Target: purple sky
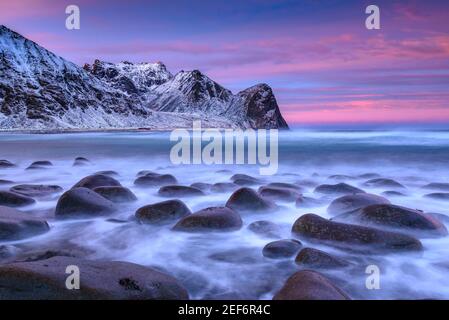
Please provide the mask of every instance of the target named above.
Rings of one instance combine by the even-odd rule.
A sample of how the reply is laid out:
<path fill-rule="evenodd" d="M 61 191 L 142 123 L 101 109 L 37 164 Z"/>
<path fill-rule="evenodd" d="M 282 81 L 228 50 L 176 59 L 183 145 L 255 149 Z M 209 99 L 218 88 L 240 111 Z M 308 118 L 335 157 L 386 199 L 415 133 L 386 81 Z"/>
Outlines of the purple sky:
<path fill-rule="evenodd" d="M 12 1 L 0 0 L 0 22 L 64 57 L 81 65 L 99 59 L 114 62 L 126 60 L 134 62 L 163 61 L 171 71 L 199 69 L 216 81 L 236 92 L 257 83 L 266 82 L 273 88 L 284 116 L 290 124 L 307 125 L 340 124 L 384 124 L 449 123 L 449 1 L 397 1 L 305 0 L 301 1 L 265 0 L 203 0 L 126 1 L 50 0 L 28 0 Z M 65 29 L 65 6 L 75 4 L 81 8 L 81 30 L 69 31 Z M 381 10 L 381 30 L 366 30 L 364 9 L 370 4 L 377 4 Z"/>

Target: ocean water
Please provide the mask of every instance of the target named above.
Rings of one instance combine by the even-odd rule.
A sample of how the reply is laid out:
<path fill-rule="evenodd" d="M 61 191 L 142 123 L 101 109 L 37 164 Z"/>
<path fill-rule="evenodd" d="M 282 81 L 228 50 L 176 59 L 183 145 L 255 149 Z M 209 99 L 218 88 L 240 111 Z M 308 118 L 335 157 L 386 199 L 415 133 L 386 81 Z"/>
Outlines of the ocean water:
<path fill-rule="evenodd" d="M 272 182 L 308 183 L 304 195 L 319 198 L 313 191 L 315 185 L 341 182 L 328 177 L 335 175 L 345 175 L 353 177 L 367 173 L 375 173 L 395 180 L 406 186 L 404 197 L 387 197 L 392 203 L 425 211 L 449 216 L 449 203 L 422 197 L 431 191 L 421 188 L 429 182 L 449 182 L 449 131 L 291 131 L 280 133 L 278 174 L 271 176 L 260 176 L 257 165 L 173 165 L 168 158 L 171 146 L 168 133 L 90 133 L 38 135 L 22 134 L 0 134 L 0 159 L 7 159 L 17 164 L 16 168 L 0 170 L 0 179 L 12 180 L 17 184 L 56 184 L 67 190 L 83 177 L 98 171 L 113 170 L 119 173 L 118 180 L 136 194 L 138 202 L 122 205 L 114 218 L 128 220 L 140 206 L 166 200 L 157 194 L 158 188 L 137 188 L 133 183 L 139 170 L 147 170 L 173 174 L 181 184 L 227 182 L 234 173 L 245 173 Z M 280 225 L 285 239 L 293 238 L 290 231 L 295 220 L 305 213 L 313 213 L 329 218 L 326 209 L 333 198 L 326 198 L 321 206 L 309 208 L 296 208 L 294 203 L 280 203 L 281 209 L 271 213 L 241 215 L 245 226 L 239 231 L 224 233 L 183 233 L 170 230 L 170 225 L 160 227 L 138 224 L 133 221 L 118 223 L 102 219 L 59 221 L 50 216 L 59 194 L 22 209 L 32 215 L 40 215 L 48 218 L 52 230 L 43 235 L 14 242 L 0 243 L 28 250 L 56 247 L 77 247 L 87 251 L 87 258 L 128 261 L 160 269 L 178 278 L 187 288 L 191 297 L 195 299 L 223 297 L 262 299 L 270 299 L 288 277 L 301 267 L 294 264 L 294 258 L 275 260 L 263 257 L 262 248 L 271 240 L 252 233 L 246 227 L 253 221 L 268 220 Z M 429 239 L 421 239 L 425 249 L 418 253 L 390 252 L 372 254 L 333 247 L 301 240 L 304 246 L 318 248 L 353 262 L 354 268 L 339 270 L 320 270 L 354 298 L 361 299 L 404 299 L 449 298 L 449 286 L 448 267 L 441 266 L 449 263 L 449 237 Z M 212 206 L 223 206 L 232 192 L 223 192 L 199 197 L 182 199 L 192 211 Z M 380 267 L 380 290 L 368 290 L 365 285 L 367 266 L 373 264 Z M 389 189 L 362 186 L 367 179 L 349 178 L 343 181 L 372 193 L 379 194 Z M 24 170 L 30 163 L 38 160 L 51 160 L 55 166 L 45 170 Z M 92 165 L 73 168 L 73 160 L 77 156 L 88 157 Z"/>

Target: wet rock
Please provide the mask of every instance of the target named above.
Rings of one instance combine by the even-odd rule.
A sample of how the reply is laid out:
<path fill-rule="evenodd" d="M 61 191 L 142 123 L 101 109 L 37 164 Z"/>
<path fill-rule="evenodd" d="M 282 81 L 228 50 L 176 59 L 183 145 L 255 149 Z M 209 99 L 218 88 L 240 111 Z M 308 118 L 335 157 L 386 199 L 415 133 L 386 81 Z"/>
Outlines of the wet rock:
<path fill-rule="evenodd" d="M 350 299 L 348 295 L 334 284 L 327 278 L 323 275 L 317 272 L 308 270 L 301 271 L 298 271 L 289 278 L 281 289 L 273 298 L 273 300 L 346 300 Z"/>
<path fill-rule="evenodd" d="M 18 240 L 37 235 L 47 232 L 50 228 L 46 221 L 38 218 L 33 217 L 27 214 L 14 209 L 8 207 L 0 206 L 0 241 L 7 241 Z"/>
<path fill-rule="evenodd" d="M 58 218 L 79 218 L 103 216 L 108 215 L 116 211 L 115 203 L 103 197 L 97 193 L 87 188 L 73 188 L 62 195 L 58 201 L 55 212 L 55 216 Z"/>
<path fill-rule="evenodd" d="M 449 193 L 432 193 L 424 195 L 424 197 L 437 200 L 444 201 L 449 201 Z"/>
<path fill-rule="evenodd" d="M 301 194 L 298 192 L 294 190 L 288 188 L 274 187 L 263 186 L 258 189 L 258 193 L 263 197 L 267 198 L 267 199 L 283 201 L 290 202 L 295 201 Z"/>
<path fill-rule="evenodd" d="M 303 266 L 309 268 L 324 268 L 322 269 L 340 268 L 348 266 L 349 264 L 348 262 L 325 252 L 317 249 L 311 248 L 305 248 L 300 251 L 296 257 L 295 261 L 298 265 Z"/>
<path fill-rule="evenodd" d="M 255 221 L 248 225 L 248 229 L 258 235 L 269 238 L 280 238 L 282 233 L 281 227 L 272 222 L 268 221 L 261 220 L 259 221 Z"/>
<path fill-rule="evenodd" d="M 378 249 L 413 250 L 421 250 L 422 246 L 421 242 L 415 238 L 400 233 L 385 231 L 369 227 L 342 223 L 328 220 L 314 214 L 306 214 L 297 219 L 292 228 L 292 231 L 295 235 L 309 239 L 326 241 L 337 244 L 342 243 L 363 246 L 369 246 Z"/>
<path fill-rule="evenodd" d="M 96 175 L 104 175 L 112 177 L 118 177 L 119 175 L 119 173 L 115 171 L 111 170 L 107 170 L 103 171 L 99 171 L 93 174 Z"/>
<path fill-rule="evenodd" d="M 406 188 L 403 185 L 396 181 L 392 179 L 380 178 L 376 178 L 366 181 L 364 184 L 365 186 L 379 188 L 399 188 L 401 189 Z"/>
<path fill-rule="evenodd" d="M 49 259 L 30 262 L 19 262 L 0 266 L 0 272 L 2 276 L 0 280 L 0 296 L 4 299 L 56 300 L 63 299 L 85 300 L 108 299 L 119 300 L 188 299 L 188 294 L 184 287 L 174 278 L 153 269 L 128 262 L 106 261 L 92 261 L 68 257 L 54 257 Z M 79 290 L 66 290 L 66 267 L 72 265 L 77 266 L 81 272 L 81 285 Z"/>
<path fill-rule="evenodd" d="M 240 187 L 236 184 L 234 183 L 222 182 L 220 183 L 216 183 L 211 187 L 211 191 L 217 193 L 234 191 Z"/>
<path fill-rule="evenodd" d="M 17 207 L 21 207 L 33 204 L 35 203 L 35 200 L 29 197 L 19 194 L 13 192 L 5 191 L 0 191 L 0 206 Z"/>
<path fill-rule="evenodd" d="M 208 183 L 199 182 L 189 185 L 192 187 L 200 190 L 205 192 L 210 190 L 212 186 L 212 185 Z"/>
<path fill-rule="evenodd" d="M 380 178 L 381 176 L 379 174 L 375 173 L 366 173 L 364 174 L 359 175 L 356 177 L 363 179 L 371 179 Z"/>
<path fill-rule="evenodd" d="M 231 195 L 225 206 L 235 210 L 252 211 L 266 211 L 275 209 L 276 205 L 270 201 L 262 197 L 255 191 L 249 188 L 244 187 L 237 190 Z"/>
<path fill-rule="evenodd" d="M 43 169 L 49 168 L 49 167 L 53 166 L 52 162 L 48 161 L 34 161 L 30 166 L 26 168 L 26 170 Z"/>
<path fill-rule="evenodd" d="M 120 182 L 110 176 L 98 174 L 94 174 L 86 177 L 82 179 L 71 188 L 84 188 L 93 189 L 99 187 L 107 187 L 105 186 L 112 187 L 119 187 L 121 186 Z"/>
<path fill-rule="evenodd" d="M 274 182 L 266 185 L 268 187 L 278 188 L 291 189 L 296 191 L 300 193 L 304 190 L 303 189 L 301 186 L 295 184 L 279 182 Z"/>
<path fill-rule="evenodd" d="M 403 193 L 398 191 L 385 191 L 381 193 L 382 195 L 390 197 L 400 197 L 407 196 Z"/>
<path fill-rule="evenodd" d="M 296 199 L 296 203 L 295 204 L 297 208 L 307 208 L 318 207 L 323 205 L 323 203 L 321 200 L 310 197 L 308 197 L 301 195 Z"/>
<path fill-rule="evenodd" d="M 201 196 L 205 195 L 204 192 L 199 189 L 193 187 L 177 185 L 168 185 L 160 188 L 158 192 L 159 195 L 165 197 L 184 197 Z"/>
<path fill-rule="evenodd" d="M 232 231 L 240 229 L 242 226 L 242 220 L 239 214 L 230 208 L 224 207 L 210 207 L 194 213 L 183 218 L 173 227 L 173 230 L 189 232 L 216 231 Z"/>
<path fill-rule="evenodd" d="M 90 162 L 87 158 L 81 157 L 76 157 L 74 161 L 73 166 L 85 166 L 90 164 Z"/>
<path fill-rule="evenodd" d="M 328 177 L 328 179 L 333 180 L 341 181 L 350 180 L 355 180 L 356 178 L 352 176 L 344 175 L 332 175 Z"/>
<path fill-rule="evenodd" d="M 293 239 L 287 239 L 285 240 L 280 240 L 268 243 L 264 248 L 262 252 L 264 256 L 272 259 L 287 258 L 294 256 L 298 253 L 302 246 L 301 242 Z"/>
<path fill-rule="evenodd" d="M 121 203 L 132 202 L 137 200 L 137 198 L 131 190 L 127 188 L 118 186 L 106 186 L 102 187 L 97 187 L 92 190 L 105 198 L 113 202 L 117 203 Z"/>
<path fill-rule="evenodd" d="M 328 214 L 336 215 L 349 212 L 360 209 L 367 206 L 375 204 L 390 204 L 389 200 L 383 197 L 372 194 L 364 193 L 358 193 L 360 194 L 346 195 L 338 198 L 332 201 L 327 210 Z"/>
<path fill-rule="evenodd" d="M 234 174 L 230 179 L 236 184 L 242 186 L 249 186 L 259 184 L 263 183 L 262 182 L 261 180 L 245 174 Z"/>
<path fill-rule="evenodd" d="M 11 188 L 10 189 L 11 192 L 17 193 L 25 196 L 32 197 L 43 197 L 52 195 L 63 191 L 63 190 L 60 186 L 54 185 L 38 185 L 24 184 L 22 185 L 17 185 Z"/>
<path fill-rule="evenodd" d="M 339 183 L 332 185 L 328 184 L 324 184 L 319 186 L 315 188 L 314 193 L 319 193 L 329 195 L 344 195 L 360 193 L 364 193 L 366 192 L 358 188 L 345 183 Z"/>
<path fill-rule="evenodd" d="M 145 206 L 138 209 L 135 214 L 136 217 L 139 222 L 145 224 L 158 224 L 170 222 L 180 219 L 191 214 L 190 210 L 182 201 L 178 200 L 169 200 Z"/>
<path fill-rule="evenodd" d="M 432 212 L 428 212 L 427 215 L 431 216 L 435 219 L 440 221 L 446 224 L 449 224 L 449 216 L 445 214 Z"/>
<path fill-rule="evenodd" d="M 147 187 L 162 186 L 178 184 L 176 179 L 173 175 L 167 174 L 148 174 L 150 175 L 146 175 L 138 177 L 134 182 L 135 185 L 141 187 Z"/>
<path fill-rule="evenodd" d="M 0 169 L 6 168 L 10 168 L 15 167 L 15 165 L 9 161 L 7 160 L 2 159 L 1 161 L 0 159 Z"/>
<path fill-rule="evenodd" d="M 65 241 L 57 246 L 52 246 L 36 249 L 29 250 L 25 250 L 20 253 L 14 257 L 14 260 L 9 262 L 29 262 L 42 260 L 46 260 L 56 256 L 65 257 L 84 258 L 89 255 L 90 255 L 96 252 L 73 244 Z"/>
<path fill-rule="evenodd" d="M 0 179 L 0 185 L 7 185 L 15 183 L 13 181 Z"/>
<path fill-rule="evenodd" d="M 388 204 L 381 204 L 377 205 L 371 205 L 364 208 L 357 212 L 353 212 L 345 216 L 336 217 L 336 219 L 347 221 L 355 221 L 364 224 L 371 224 L 381 226 L 386 226 L 392 228 L 407 229 L 429 233 L 430 234 L 443 236 L 447 235 L 447 231 L 444 225 L 436 219 L 420 211 L 400 206 Z"/>
<path fill-rule="evenodd" d="M 143 170 L 139 171 L 136 175 L 136 177 L 139 177 L 149 175 L 159 175 L 153 171 L 149 170 Z"/>
<path fill-rule="evenodd" d="M 428 189 L 444 191 L 449 191 L 449 183 L 430 183 L 424 186 L 423 187 L 423 188 Z"/>

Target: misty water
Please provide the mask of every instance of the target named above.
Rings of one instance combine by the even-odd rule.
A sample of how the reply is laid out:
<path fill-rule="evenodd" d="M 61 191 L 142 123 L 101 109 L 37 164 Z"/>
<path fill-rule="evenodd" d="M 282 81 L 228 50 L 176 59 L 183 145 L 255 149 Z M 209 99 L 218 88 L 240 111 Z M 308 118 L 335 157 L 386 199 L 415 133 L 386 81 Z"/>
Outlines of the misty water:
<path fill-rule="evenodd" d="M 336 180 L 328 177 L 334 175 L 356 176 L 367 173 L 374 173 L 396 180 L 405 186 L 404 195 L 387 197 L 392 203 L 427 212 L 449 215 L 448 203 L 422 197 L 431 191 L 423 189 L 423 185 L 432 182 L 449 182 L 449 132 L 441 131 L 404 132 L 400 131 L 293 131 L 280 133 L 279 164 L 278 174 L 271 176 L 259 176 L 257 165 L 172 165 L 169 158 L 170 147 L 175 143 L 169 141 L 169 133 L 86 133 L 41 135 L 19 134 L 0 134 L 0 159 L 8 159 L 18 167 L 0 170 L 0 179 L 11 180 L 16 184 L 45 184 L 58 185 L 67 190 L 82 178 L 97 171 L 114 170 L 120 175 L 116 179 L 135 193 L 139 201 L 128 204 L 120 204 L 119 212 L 106 218 L 60 221 L 51 216 L 60 195 L 38 200 L 36 204 L 19 209 L 33 215 L 46 217 L 51 227 L 49 233 L 19 241 L 0 243 L 26 251 L 49 248 L 78 247 L 85 251 L 85 258 L 127 261 L 157 268 L 174 276 L 182 282 L 193 299 L 225 297 L 238 298 L 270 299 L 288 277 L 301 268 L 295 264 L 294 259 L 269 259 L 262 256 L 262 247 L 274 239 L 265 238 L 246 229 L 249 223 L 259 220 L 268 220 L 281 226 L 284 239 L 292 238 L 291 227 L 296 219 L 306 213 L 315 213 L 329 219 L 326 209 L 333 197 L 326 198 L 320 206 L 309 208 L 296 208 L 295 203 L 277 203 L 282 206 L 280 210 L 262 214 L 246 213 L 242 215 L 244 225 L 239 231 L 220 233 L 186 233 L 169 230 L 172 225 L 160 226 L 142 225 L 130 219 L 139 207 L 168 199 L 157 195 L 158 188 L 140 188 L 133 185 L 137 172 L 144 170 L 173 174 L 180 184 L 227 182 L 234 173 L 245 173 L 272 182 L 300 183 L 306 188 L 305 196 L 322 198 L 313 192 L 316 185 L 343 181 L 371 193 L 379 194 L 390 189 L 365 187 L 363 178 Z M 318 248 L 353 262 L 355 267 L 338 270 L 320 270 L 354 298 L 393 299 L 449 298 L 449 266 L 449 237 L 421 239 L 425 250 L 419 253 L 389 252 L 372 254 L 313 243 L 301 239 L 303 246 Z M 205 196 L 182 199 L 193 212 L 211 206 L 224 206 L 232 191 L 220 193 L 208 192 Z M 365 286 L 366 277 L 365 268 L 372 264 L 378 265 L 381 271 L 380 290 L 368 290 Z M 44 170 L 24 170 L 30 163 L 39 160 L 50 160 L 55 166 Z M 88 158 L 92 164 L 87 166 L 72 167 L 74 158 L 80 156 Z M 112 217 L 126 222 L 110 221 Z M 11 186 L 0 186 L 1 190 Z"/>

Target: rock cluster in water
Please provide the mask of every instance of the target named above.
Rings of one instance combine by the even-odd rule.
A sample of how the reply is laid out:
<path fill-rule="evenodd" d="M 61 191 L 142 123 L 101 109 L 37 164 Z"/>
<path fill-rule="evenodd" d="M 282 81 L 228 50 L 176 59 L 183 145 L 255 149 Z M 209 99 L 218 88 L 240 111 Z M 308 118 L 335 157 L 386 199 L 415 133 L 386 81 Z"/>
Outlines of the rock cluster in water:
<path fill-rule="evenodd" d="M 425 250 L 420 239 L 448 236 L 444 222 L 449 221 L 443 214 L 430 213 L 394 204 L 386 196 L 370 193 L 374 189 L 380 191 L 406 190 L 404 184 L 372 174 L 356 176 L 334 175 L 328 178 L 338 183 L 317 185 L 310 183 L 275 181 L 239 174 L 231 175 L 230 180 L 216 183 L 202 182 L 185 185 L 171 174 L 145 170 L 138 173 L 133 186 L 128 188 L 123 185 L 118 172 L 105 170 L 85 176 L 66 191 L 58 185 L 28 183 L 16 184 L 7 178 L 3 180 L 0 192 L 0 241 L 32 240 L 49 232 L 53 222 L 102 220 L 127 226 L 134 229 L 145 228 L 152 232 L 163 229 L 178 238 L 184 235 L 219 234 L 223 241 L 238 239 L 240 232 L 245 231 L 265 244 L 258 250 L 243 245 L 230 250 L 206 255 L 205 258 L 229 265 L 230 273 L 232 264 L 248 265 L 262 263 L 267 266 L 266 281 L 258 278 L 247 296 L 252 298 L 270 295 L 275 299 L 350 299 L 352 291 L 347 291 L 343 280 L 334 281 L 331 271 L 342 270 L 349 276 L 364 265 L 365 261 L 382 254 L 407 252 L 411 254 Z M 88 248 L 76 247 L 68 239 L 48 248 L 24 250 L 14 244 L 0 245 L 0 296 L 5 299 L 188 299 L 192 291 L 207 280 L 194 273 L 171 275 L 163 267 L 157 268 L 116 261 L 100 261 L 88 258 L 91 253 Z M 76 265 L 83 269 L 83 289 L 75 292 L 64 289 L 66 276 L 65 269 L 66 265 Z M 161 198 L 159 202 L 149 203 L 136 209 L 128 219 L 116 218 L 120 212 L 137 201 L 141 192 L 151 192 Z M 271 221 L 273 215 L 282 214 L 285 206 L 293 206 L 298 212 L 297 220 L 287 226 Z M 36 201 L 55 201 L 55 208 L 49 213 L 36 213 L 32 209 Z M 208 196 L 226 192 L 230 197 L 220 206 L 212 206 L 206 201 Z M 441 182 L 423 186 L 423 190 L 432 190 L 434 194 L 445 194 L 449 187 Z M 31 164 L 25 170 L 51 170 L 52 162 L 40 160 Z M 241 293 L 216 293 L 212 287 L 205 297 L 218 298 L 239 298 Z M 310 212 L 305 208 L 325 206 L 330 219 Z M 74 166 L 88 170 L 91 163 L 88 159 L 80 157 L 73 162 Z M 201 209 L 193 210 L 185 203 L 192 198 L 206 203 Z M 0 160 L 0 169 L 7 173 L 15 164 L 7 160 Z M 284 282 L 274 281 L 276 273 L 285 274 Z M 313 188 L 312 196 L 303 196 L 307 188 Z M 445 196 L 431 196 L 437 201 L 447 201 Z M 371 188 L 370 192 L 363 190 L 360 186 Z M 205 249 L 199 242 L 198 250 Z M 256 215 L 259 220 L 250 220 Z"/>

